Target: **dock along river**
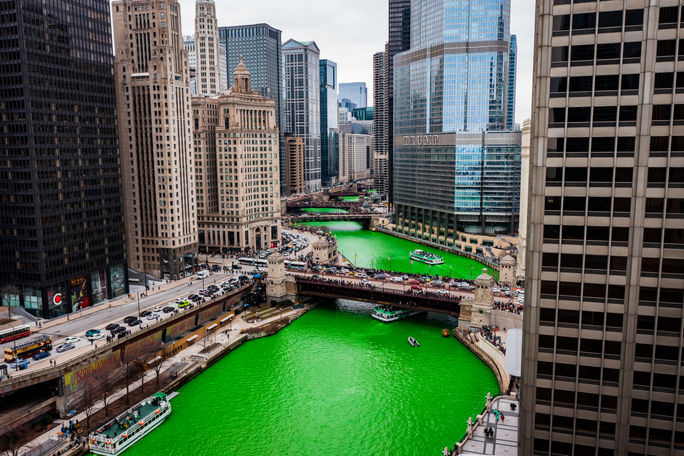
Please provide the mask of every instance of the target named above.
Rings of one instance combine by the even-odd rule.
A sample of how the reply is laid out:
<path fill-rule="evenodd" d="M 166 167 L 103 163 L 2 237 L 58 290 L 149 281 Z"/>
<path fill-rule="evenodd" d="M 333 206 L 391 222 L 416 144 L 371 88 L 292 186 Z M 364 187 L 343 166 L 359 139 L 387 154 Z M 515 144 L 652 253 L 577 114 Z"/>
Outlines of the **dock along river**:
<path fill-rule="evenodd" d="M 486 392 L 499 393 L 495 376 L 480 360 L 454 338 L 441 336 L 441 327 L 451 327 L 443 322 L 436 322 L 423 315 L 389 324 L 370 319 L 371 304 L 339 300 L 314 309 L 273 336 L 248 342 L 237 349 L 181 388 L 172 402 L 173 411 L 167 421 L 127 451 L 126 456 L 147 455 L 323 455 L 327 456 L 380 455 L 438 455 L 446 445 L 451 446 L 465 434 L 467 417 L 474 417 L 483 410 Z M 422 345 L 412 348 L 406 340 L 411 335 Z"/>
<path fill-rule="evenodd" d="M 474 279 L 481 274 L 484 264 L 472 259 L 406 240 L 385 233 L 364 229 L 359 222 L 339 221 L 307 222 L 301 224 L 311 226 L 327 226 L 336 237 L 338 242 L 338 248 L 344 257 L 358 267 L 379 269 L 398 272 L 448 276 L 464 279 Z M 410 262 L 409 254 L 415 249 L 419 249 L 440 255 L 444 260 L 444 264 L 431 266 L 417 261 Z M 489 267 L 487 272 L 498 280 L 499 272 Z"/>

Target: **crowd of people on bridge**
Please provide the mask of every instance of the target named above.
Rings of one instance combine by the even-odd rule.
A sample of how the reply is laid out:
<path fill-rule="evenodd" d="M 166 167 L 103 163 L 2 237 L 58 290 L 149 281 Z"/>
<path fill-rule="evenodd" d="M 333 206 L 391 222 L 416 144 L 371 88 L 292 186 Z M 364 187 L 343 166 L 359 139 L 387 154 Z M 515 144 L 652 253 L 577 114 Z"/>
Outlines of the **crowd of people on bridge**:
<path fill-rule="evenodd" d="M 511 303 L 507 303 L 498 301 L 494 301 L 494 309 L 497 310 L 505 311 L 516 314 L 520 315 L 523 311 L 523 305 L 518 305 Z"/>
<path fill-rule="evenodd" d="M 497 335 L 499 328 L 495 326 L 491 325 L 483 325 L 480 330 L 480 335 L 484 338 L 491 343 L 504 354 L 506 353 L 506 349 L 501 337 Z"/>

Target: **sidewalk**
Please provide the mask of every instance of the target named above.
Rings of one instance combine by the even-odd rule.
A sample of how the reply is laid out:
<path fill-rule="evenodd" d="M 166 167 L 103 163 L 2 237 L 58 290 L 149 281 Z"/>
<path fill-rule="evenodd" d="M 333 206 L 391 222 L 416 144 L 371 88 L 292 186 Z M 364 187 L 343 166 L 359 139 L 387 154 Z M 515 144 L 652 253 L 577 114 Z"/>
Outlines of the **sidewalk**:
<path fill-rule="evenodd" d="M 280 314 L 262 321 L 258 324 L 248 323 L 240 318 L 233 318 L 230 329 L 225 329 L 214 334 L 216 343 L 222 344 L 216 350 L 242 339 L 247 340 L 248 334 L 240 334 L 240 330 L 264 326 L 280 319 Z M 27 453 L 32 449 L 44 445 L 49 445 L 49 440 L 60 440 L 61 423 L 67 423 L 72 420 L 85 423 L 86 415 L 84 411 L 64 420 L 56 420 L 57 426 L 23 446 L 18 454 L 23 455 Z M 172 370 L 177 363 L 189 363 L 185 370 L 190 370 L 198 364 L 190 359 L 205 348 L 200 339 L 192 345 L 170 357 L 161 372 L 160 376 Z M 156 372 L 152 369 L 145 373 L 145 385 L 156 384 Z M 108 403 L 112 403 L 126 395 L 126 389 L 124 387 L 111 394 Z M 283 313 L 281 318 L 286 318 L 300 314 L 306 311 L 301 309 L 290 309 Z M 90 416 L 104 407 L 103 402 L 98 399 Z M 139 378 L 131 383 L 132 389 L 138 388 L 140 384 Z M 60 441 L 65 442 L 67 441 L 62 437 Z M 211 325 L 211 321 L 204 324 Z M 232 332 L 233 337 L 229 337 Z M 153 388 L 148 390 L 152 392 Z"/>
<path fill-rule="evenodd" d="M 518 456 L 518 420 L 519 416 L 518 411 L 518 401 L 511 397 L 501 396 L 492 401 L 492 408 L 492 412 L 486 413 L 482 420 L 482 424 L 475 427 L 472 438 L 466 439 L 462 447 L 462 454 L 469 455 L 483 455 Z M 490 427 L 494 430 L 494 437 L 491 439 L 486 438 L 484 434 L 484 430 Z M 504 416 L 504 420 L 497 420 L 496 415 L 493 410 L 499 410 Z M 516 410 L 511 410 L 511 404 L 515 404 Z"/>

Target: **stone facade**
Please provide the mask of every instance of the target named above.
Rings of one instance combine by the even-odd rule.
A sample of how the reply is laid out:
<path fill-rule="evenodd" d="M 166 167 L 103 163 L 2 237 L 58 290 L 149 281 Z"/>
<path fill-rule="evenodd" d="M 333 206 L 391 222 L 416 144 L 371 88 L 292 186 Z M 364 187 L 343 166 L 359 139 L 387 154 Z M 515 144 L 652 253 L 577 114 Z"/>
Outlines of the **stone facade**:
<path fill-rule="evenodd" d="M 189 84 L 189 71 L 181 31 L 180 6 L 178 0 L 119 0 L 112 3 L 115 49 L 115 74 L 117 97 L 117 108 L 128 260 L 131 267 L 164 278 L 177 279 L 193 273 L 197 258 L 197 224 Z M 165 20 L 153 20 L 155 14 L 165 14 Z"/>
<path fill-rule="evenodd" d="M 482 326 L 488 326 L 491 321 L 490 316 L 494 301 L 492 288 L 494 284 L 494 280 L 493 277 L 487 274 L 487 269 L 483 268 L 482 273 L 475 281 L 475 295 L 472 307 L 472 313 L 470 321 L 470 326 L 473 328 L 479 328 Z"/>
<path fill-rule="evenodd" d="M 259 250 L 276 246 L 280 241 L 280 228 L 279 137 L 274 101 L 263 97 L 250 89 L 250 74 L 243 63 L 236 67 L 234 74 L 234 84 L 231 90 L 214 97 L 193 97 L 194 137 L 196 152 L 196 165 L 198 205 L 199 241 L 201 250 L 221 252 L 231 248 Z"/>
<path fill-rule="evenodd" d="M 516 260 L 511 256 L 507 254 L 500 261 L 500 272 L 499 283 L 507 285 L 511 287 L 515 286 L 516 282 L 517 282 L 516 277 Z"/>

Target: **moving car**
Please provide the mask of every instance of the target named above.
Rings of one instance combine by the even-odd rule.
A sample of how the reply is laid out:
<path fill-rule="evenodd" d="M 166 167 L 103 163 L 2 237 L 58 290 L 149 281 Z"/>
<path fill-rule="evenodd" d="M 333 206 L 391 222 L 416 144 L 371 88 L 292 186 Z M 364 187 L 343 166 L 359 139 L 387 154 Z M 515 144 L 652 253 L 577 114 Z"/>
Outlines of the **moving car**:
<path fill-rule="evenodd" d="M 51 354 L 49 351 L 42 351 L 44 352 L 40 352 L 33 356 L 33 360 L 35 360 L 37 361 L 48 357 L 52 355 Z"/>
<path fill-rule="evenodd" d="M 70 336 L 66 338 L 65 339 L 63 343 L 69 344 L 73 344 L 77 342 L 81 341 L 81 338 L 74 336 Z"/>
<path fill-rule="evenodd" d="M 88 338 L 96 334 L 99 334 L 101 331 L 98 329 L 89 329 L 85 334 L 86 337 Z"/>
<path fill-rule="evenodd" d="M 23 370 L 27 368 L 28 368 L 29 362 L 31 361 L 27 360 L 20 360 L 22 361 L 14 362 L 10 363 L 10 368 L 13 369 Z"/>
<path fill-rule="evenodd" d="M 59 354 L 60 353 L 76 348 L 74 347 L 76 346 L 71 343 L 64 343 L 56 347 L 56 350 Z"/>

